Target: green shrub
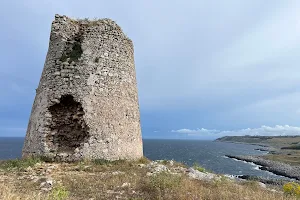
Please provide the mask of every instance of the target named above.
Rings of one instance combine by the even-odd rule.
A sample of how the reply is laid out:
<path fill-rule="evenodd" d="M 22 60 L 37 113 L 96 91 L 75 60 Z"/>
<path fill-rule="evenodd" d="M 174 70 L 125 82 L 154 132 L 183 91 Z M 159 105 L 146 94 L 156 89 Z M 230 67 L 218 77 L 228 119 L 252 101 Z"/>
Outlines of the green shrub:
<path fill-rule="evenodd" d="M 290 182 L 288 183 L 287 183 L 283 185 L 283 189 L 284 193 L 288 195 L 292 195 L 298 197 L 300 197 L 300 184 L 294 182 Z"/>
<path fill-rule="evenodd" d="M 49 196 L 49 200 L 63 200 L 68 198 L 69 194 L 69 192 L 61 185 L 57 185 L 59 186 L 54 187 L 51 192 Z"/>
<path fill-rule="evenodd" d="M 169 163 L 168 160 L 164 160 L 163 159 L 162 164 L 167 165 Z"/>
<path fill-rule="evenodd" d="M 207 170 L 203 167 L 198 164 L 199 163 L 194 163 L 193 168 L 196 170 L 201 172 L 206 173 L 209 171 Z"/>
<path fill-rule="evenodd" d="M 146 164 L 150 163 L 150 160 L 148 158 L 144 157 L 140 158 L 138 161 L 137 159 L 137 163 L 142 164 Z"/>

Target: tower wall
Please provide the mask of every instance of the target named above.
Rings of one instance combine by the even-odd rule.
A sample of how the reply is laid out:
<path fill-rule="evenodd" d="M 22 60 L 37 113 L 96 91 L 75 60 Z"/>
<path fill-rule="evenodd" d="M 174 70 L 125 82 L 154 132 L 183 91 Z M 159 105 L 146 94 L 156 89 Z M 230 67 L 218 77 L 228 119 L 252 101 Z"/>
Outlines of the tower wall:
<path fill-rule="evenodd" d="M 56 15 L 52 25 L 48 53 L 32 109 L 23 149 L 23 157 L 34 155 L 41 155 L 60 160 L 72 161 L 87 158 L 94 159 L 98 158 L 111 160 L 122 159 L 137 159 L 143 156 L 137 88 L 134 60 L 134 51 L 132 41 L 125 35 L 117 24 L 109 19 L 104 19 L 92 21 L 84 20 L 74 20 L 64 16 Z"/>

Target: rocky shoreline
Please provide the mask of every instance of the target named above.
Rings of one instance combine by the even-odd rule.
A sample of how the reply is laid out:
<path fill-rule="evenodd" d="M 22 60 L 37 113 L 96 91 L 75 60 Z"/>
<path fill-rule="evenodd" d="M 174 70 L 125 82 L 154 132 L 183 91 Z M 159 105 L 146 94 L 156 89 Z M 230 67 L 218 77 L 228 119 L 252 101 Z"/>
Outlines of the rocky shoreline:
<path fill-rule="evenodd" d="M 300 179 L 300 167 L 298 166 L 292 166 L 284 163 L 268 160 L 265 159 L 261 156 L 254 156 L 246 155 L 248 156 L 242 155 L 238 156 L 228 155 L 224 155 L 230 158 L 248 162 L 251 162 L 257 165 L 260 165 L 259 169 L 271 172 L 277 175 L 284 176 L 290 178 L 295 179 L 299 181 Z"/>
<path fill-rule="evenodd" d="M 264 178 L 264 177 L 248 175 L 239 175 L 235 177 L 239 178 L 237 179 L 241 179 L 248 180 L 257 181 L 259 182 L 267 185 L 282 186 L 287 183 L 291 181 L 280 179 Z"/>

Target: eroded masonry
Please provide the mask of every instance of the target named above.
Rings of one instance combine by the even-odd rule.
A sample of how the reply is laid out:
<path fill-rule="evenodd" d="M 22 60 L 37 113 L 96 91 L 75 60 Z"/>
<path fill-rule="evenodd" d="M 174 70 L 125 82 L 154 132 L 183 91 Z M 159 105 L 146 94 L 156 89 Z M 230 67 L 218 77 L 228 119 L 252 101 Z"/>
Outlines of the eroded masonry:
<path fill-rule="evenodd" d="M 85 158 L 92 159 L 106 159 L 110 160 L 125 159 L 137 159 L 143 156 L 137 88 L 134 60 L 134 53 L 132 41 L 126 36 L 115 22 L 109 19 L 104 19 L 91 21 L 87 20 L 74 20 L 64 16 L 56 15 L 52 25 L 48 53 L 32 109 L 23 150 L 23 157 L 32 156 L 45 156 L 54 160 L 73 161 Z"/>

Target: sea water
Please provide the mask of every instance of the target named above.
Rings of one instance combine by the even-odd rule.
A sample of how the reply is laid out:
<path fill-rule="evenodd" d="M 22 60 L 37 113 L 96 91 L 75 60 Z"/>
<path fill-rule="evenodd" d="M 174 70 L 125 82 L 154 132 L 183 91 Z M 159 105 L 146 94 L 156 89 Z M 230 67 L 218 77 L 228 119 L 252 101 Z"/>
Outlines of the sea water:
<path fill-rule="evenodd" d="M 251 175 L 272 178 L 283 178 L 266 171 L 259 170 L 257 165 L 228 158 L 224 155 L 230 154 L 231 155 L 262 155 L 267 153 L 253 150 L 260 147 L 254 145 L 240 144 L 221 142 L 194 140 L 161 140 L 143 139 L 144 155 L 151 160 L 173 160 L 185 163 L 190 166 L 192 166 L 196 163 L 213 172 L 222 174 L 239 175 Z M 21 152 L 24 140 L 24 138 L 0 138 L 0 160 L 13 159 L 21 157 Z"/>

